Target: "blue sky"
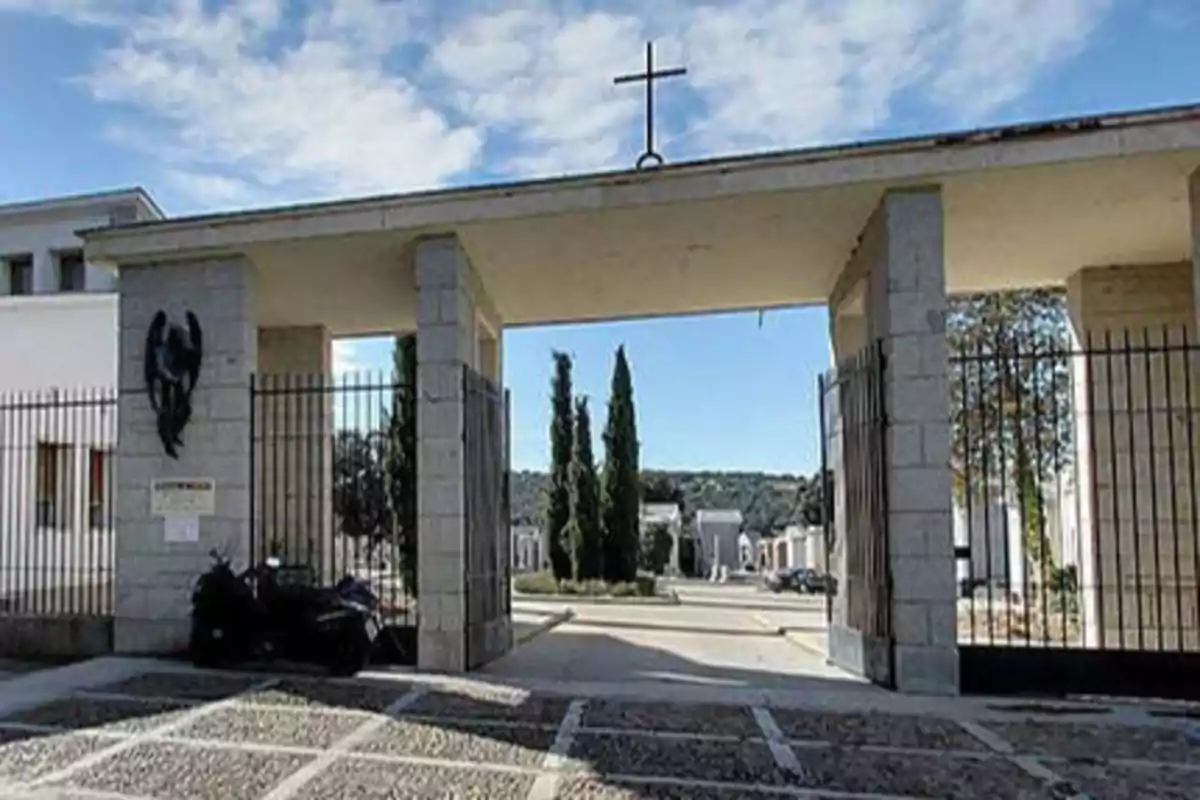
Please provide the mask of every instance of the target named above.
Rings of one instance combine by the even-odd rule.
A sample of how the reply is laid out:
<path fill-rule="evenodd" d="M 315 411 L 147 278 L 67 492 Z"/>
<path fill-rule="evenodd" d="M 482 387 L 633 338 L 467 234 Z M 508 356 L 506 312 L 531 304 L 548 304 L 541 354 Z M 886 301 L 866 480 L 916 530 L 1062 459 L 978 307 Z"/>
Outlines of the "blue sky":
<path fill-rule="evenodd" d="M 651 4 L 629 0 L 528 0 L 515 11 L 498 0 L 0 0 L 0 202 L 141 184 L 174 214 L 625 167 L 636 158 L 641 130 L 639 92 L 611 87 L 612 75 L 638 68 L 646 38 L 659 42 L 659 63 L 685 62 L 691 73 L 660 91 L 660 142 L 670 160 L 890 136 L 1039 118 L 1200 101 L 1200 2 L 1183 0 L 665 0 Z M 829 360 L 823 308 L 750 314 L 513 331 L 505 335 L 506 379 L 514 394 L 514 461 L 519 468 L 545 465 L 550 350 L 574 353 L 578 388 L 591 397 L 600 430 L 613 349 L 624 342 L 633 365 L 645 464 L 655 467 L 812 471 L 817 462 L 815 375 Z M 340 368 L 380 364 L 388 345 L 362 342 L 338 349 Z"/>

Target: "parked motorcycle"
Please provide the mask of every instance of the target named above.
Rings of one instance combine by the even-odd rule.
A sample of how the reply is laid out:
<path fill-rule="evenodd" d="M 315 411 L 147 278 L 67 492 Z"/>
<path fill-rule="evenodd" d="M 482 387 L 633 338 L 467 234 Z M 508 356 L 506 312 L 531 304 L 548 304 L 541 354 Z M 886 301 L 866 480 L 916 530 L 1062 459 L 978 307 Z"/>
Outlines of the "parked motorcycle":
<path fill-rule="evenodd" d="M 282 659 L 322 664 L 334 675 L 351 675 L 365 667 L 381 627 L 378 599 L 366 584 L 347 575 L 333 587 L 319 587 L 310 579 L 295 580 L 295 569 L 284 568 L 276 558 L 237 574 L 228 560 L 213 552 L 213 566 L 198 579 L 192 598 L 191 658 L 196 665 L 211 667 L 230 662 L 266 659 Z"/>

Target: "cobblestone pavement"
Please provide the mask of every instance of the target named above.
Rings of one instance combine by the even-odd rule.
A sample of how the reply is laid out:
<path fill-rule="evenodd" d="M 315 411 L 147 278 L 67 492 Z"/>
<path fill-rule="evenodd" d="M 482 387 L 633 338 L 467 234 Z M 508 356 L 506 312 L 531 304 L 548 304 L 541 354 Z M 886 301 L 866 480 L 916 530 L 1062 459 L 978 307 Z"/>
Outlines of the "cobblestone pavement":
<path fill-rule="evenodd" d="M 329 681 L 220 673 L 148 673 L 0 717 L 0 797 L 16 800 L 110 800 L 158 798 L 185 800 L 316 800 L 320 798 L 436 798 L 616 800 L 647 798 L 727 799 L 893 797 L 1004 798 L 1200 798 L 1200 746 L 1190 734 L 1187 720 L 1148 720 L 1140 725 L 1052 719 L 1020 713 L 957 721 L 945 717 L 561 696 L 497 687 L 453 687 L 395 681 Z"/>

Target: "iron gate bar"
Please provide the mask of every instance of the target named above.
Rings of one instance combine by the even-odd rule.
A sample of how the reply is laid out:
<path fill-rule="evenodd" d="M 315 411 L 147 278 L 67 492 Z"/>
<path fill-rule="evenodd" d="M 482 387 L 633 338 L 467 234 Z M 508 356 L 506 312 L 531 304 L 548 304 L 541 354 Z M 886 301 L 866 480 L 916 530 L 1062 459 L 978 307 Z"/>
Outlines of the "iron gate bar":
<path fill-rule="evenodd" d="M 887 499 L 887 432 L 884 342 L 880 339 L 839 363 L 817 382 L 821 397 L 821 435 L 823 447 L 829 434 L 829 395 L 834 393 L 838 418 L 845 519 L 838 523 L 844 533 L 837 543 L 843 548 L 845 564 L 835 583 L 846 614 L 845 625 L 863 636 L 864 643 L 873 654 L 864 668 L 873 682 L 892 686 L 895 672 L 891 609 L 892 581 L 889 553 Z M 829 504 L 823 512 L 826 531 L 831 527 Z M 830 497 L 836 484 L 828 478 L 826 498 Z M 832 604 L 827 604 L 827 617 L 832 618 Z M 827 536 L 826 560 L 828 564 L 829 550 Z M 878 663 L 880 653 L 884 664 Z"/>
<path fill-rule="evenodd" d="M 414 423 L 415 390 L 401 376 L 379 373 L 333 376 L 322 374 L 256 375 L 250 381 L 251 562 L 257 563 L 274 554 L 303 579 L 325 582 L 350 574 L 366 583 L 380 600 L 385 625 L 377 658 L 395 663 L 415 664 L 416 629 L 419 606 L 415 582 L 416 532 L 410 515 L 415 506 L 415 439 L 406 432 Z"/>
<path fill-rule="evenodd" d="M 1194 415 L 1190 375 L 1200 353 L 1186 326 L 1145 327 L 1087 332 L 1073 348 L 1058 340 L 1032 344 L 1007 338 L 977 342 L 950 357 L 958 469 L 963 485 L 957 512 L 965 514 L 966 545 L 956 543 L 956 556 L 966 559 L 964 594 L 959 609 L 961 674 L 964 691 L 1063 693 L 1084 691 L 1117 694 L 1194 697 L 1196 692 L 1181 675 L 1200 673 L 1200 596 L 1196 595 L 1200 564 Z M 1064 489 L 1074 467 L 1085 473 Z"/>
<path fill-rule="evenodd" d="M 1193 543 L 1193 577 L 1194 581 L 1200 581 L 1200 534 L 1196 533 L 1198 505 L 1196 488 L 1195 446 L 1185 448 L 1189 470 L 1190 508 L 1193 531 L 1196 539 Z M 1192 409 L 1191 359 L 1190 355 L 1184 355 L 1185 396 L 1185 408 Z M 1193 416 L 1190 412 L 1185 417 L 1188 442 L 1194 444 Z M 1190 344 L 1188 327 L 1184 326 L 1182 333 L 1182 337 L 1185 347 Z M 1190 354 L 1190 349 L 1184 352 Z"/>
<path fill-rule="evenodd" d="M 113 479 L 119 393 L 112 389 L 81 388 L 68 390 L 13 392 L 0 395 L 0 617 L 107 617 L 112 614 L 115 499 Z"/>

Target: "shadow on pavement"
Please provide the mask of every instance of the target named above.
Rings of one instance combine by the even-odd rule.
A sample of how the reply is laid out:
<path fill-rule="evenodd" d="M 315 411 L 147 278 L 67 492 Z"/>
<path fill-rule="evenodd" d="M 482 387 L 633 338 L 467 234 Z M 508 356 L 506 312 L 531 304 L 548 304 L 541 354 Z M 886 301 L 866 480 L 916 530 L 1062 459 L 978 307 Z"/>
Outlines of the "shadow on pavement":
<path fill-rule="evenodd" d="M 725 636 L 706 628 L 691 642 L 697 651 L 694 658 L 679 654 L 680 646 L 670 649 L 647 642 L 632 642 L 628 638 L 585 630 L 594 627 L 609 627 L 610 622 L 587 620 L 554 629 L 482 668 L 479 673 L 490 680 L 520 680 L 536 679 L 575 682 L 624 682 L 655 681 L 667 684 L 771 690 L 870 690 L 870 685 L 825 663 L 825 659 L 789 643 L 768 631 L 754 635 Z M 622 622 L 610 627 L 635 631 L 643 628 L 647 637 L 669 636 L 677 643 L 688 640 L 691 634 L 662 626 L 649 626 Z M 763 665 L 749 669 L 744 662 Z"/>

